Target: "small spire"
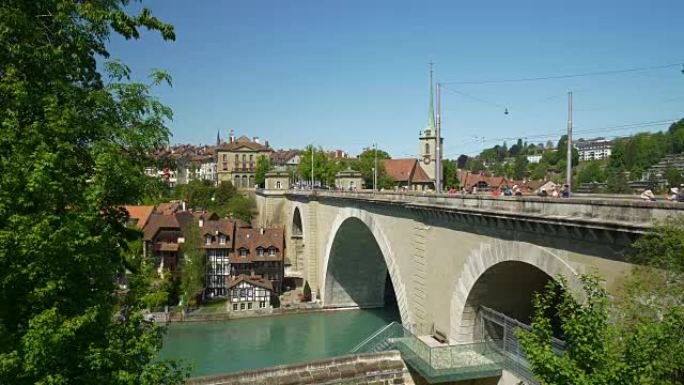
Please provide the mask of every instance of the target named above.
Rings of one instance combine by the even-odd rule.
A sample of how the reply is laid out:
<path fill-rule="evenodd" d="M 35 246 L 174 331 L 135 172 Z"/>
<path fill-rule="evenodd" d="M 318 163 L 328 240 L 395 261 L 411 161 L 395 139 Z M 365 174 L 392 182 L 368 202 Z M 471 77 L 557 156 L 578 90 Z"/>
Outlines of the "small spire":
<path fill-rule="evenodd" d="M 217 130 L 216 145 L 217 146 L 221 145 L 220 144 L 220 130 Z"/>
<path fill-rule="evenodd" d="M 429 103 L 428 120 L 428 124 L 427 128 L 434 131 L 436 126 L 435 123 L 434 105 L 433 88 L 433 62 L 430 62 L 430 98 Z"/>

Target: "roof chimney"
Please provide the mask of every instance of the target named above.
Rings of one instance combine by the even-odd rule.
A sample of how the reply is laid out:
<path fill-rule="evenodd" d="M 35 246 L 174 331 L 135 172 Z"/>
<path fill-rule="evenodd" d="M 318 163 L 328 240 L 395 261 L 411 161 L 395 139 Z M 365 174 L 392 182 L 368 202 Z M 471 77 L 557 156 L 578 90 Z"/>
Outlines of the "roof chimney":
<path fill-rule="evenodd" d="M 260 138 L 255 136 L 254 138 L 253 136 L 253 141 L 256 143 L 260 143 Z"/>
<path fill-rule="evenodd" d="M 231 143 L 235 141 L 235 134 L 233 129 L 232 128 L 229 132 L 229 142 Z"/>
<path fill-rule="evenodd" d="M 269 147 L 269 142 L 267 139 L 265 142 L 265 146 L 268 147 Z"/>
<path fill-rule="evenodd" d="M 265 234 L 265 230 L 264 227 L 261 227 L 260 230 L 261 235 L 264 235 Z"/>
<path fill-rule="evenodd" d="M 199 221 L 198 225 L 201 229 L 203 226 L 204 222 L 203 218 L 200 218 Z"/>

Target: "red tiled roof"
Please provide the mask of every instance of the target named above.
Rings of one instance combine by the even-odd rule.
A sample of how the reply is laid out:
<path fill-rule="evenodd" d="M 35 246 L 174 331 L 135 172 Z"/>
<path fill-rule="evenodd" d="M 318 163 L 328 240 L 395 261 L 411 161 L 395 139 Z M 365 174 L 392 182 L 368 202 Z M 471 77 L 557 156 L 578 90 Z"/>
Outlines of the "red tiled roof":
<path fill-rule="evenodd" d="M 432 181 L 421 166 L 417 164 L 415 168 L 414 174 L 413 176 L 412 183 L 421 183 L 432 182 Z"/>
<path fill-rule="evenodd" d="M 230 289 L 235 286 L 241 282 L 246 282 L 254 286 L 261 287 L 270 291 L 274 291 L 272 282 L 261 277 L 257 275 L 249 276 L 242 274 L 230 280 L 227 285 L 227 289 Z"/>
<path fill-rule="evenodd" d="M 171 202 L 167 203 L 162 203 L 157 206 L 155 210 L 155 213 L 165 215 L 169 215 L 179 210 L 181 205 L 177 202 Z"/>
<path fill-rule="evenodd" d="M 270 151 L 269 147 L 265 145 L 251 140 L 245 136 L 242 136 L 235 141 L 221 144 L 218 148 L 220 150 L 235 150 L 242 147 L 246 147 L 252 150 L 257 151 Z"/>
<path fill-rule="evenodd" d="M 180 230 L 180 225 L 175 215 L 152 214 L 149 219 L 147 225 L 144 230 L 143 240 L 152 240 L 161 228 L 176 229 Z"/>
<path fill-rule="evenodd" d="M 143 229 L 147 223 L 151 214 L 154 210 L 154 206 L 136 206 L 128 205 L 124 206 L 125 210 L 129 213 L 129 217 L 136 220 L 136 225 L 139 229 Z"/>
<path fill-rule="evenodd" d="M 298 150 L 280 150 L 273 152 L 270 156 L 271 163 L 275 165 L 284 165 L 291 159 L 301 152 Z"/>
<path fill-rule="evenodd" d="M 218 220 L 211 220 L 204 222 L 202 228 L 200 228 L 200 234 L 203 238 L 201 243 L 203 248 L 233 248 L 233 241 L 235 225 L 233 221 L 226 219 L 220 219 Z M 213 236 L 219 234 L 219 233 L 227 236 L 226 243 L 223 245 L 220 244 L 217 236 L 210 245 L 206 244 L 204 237 L 208 234 Z"/>
<path fill-rule="evenodd" d="M 235 233 L 234 248 L 235 252 L 230 254 L 230 263 L 249 263 L 257 261 L 278 261 L 283 259 L 284 245 L 284 234 L 282 228 L 237 228 Z M 272 247 L 276 248 L 276 256 L 269 256 L 268 249 Z M 240 249 L 246 249 L 248 252 L 247 257 L 240 257 L 239 253 Z M 264 249 L 264 256 L 259 256 L 257 250 L 260 247 Z"/>
<path fill-rule="evenodd" d="M 417 163 L 417 159 L 385 159 L 381 161 L 381 163 L 385 170 L 386 175 L 398 182 L 409 182 L 412 176 L 413 171 Z"/>
<path fill-rule="evenodd" d="M 462 187 L 469 188 L 476 185 L 480 182 L 485 182 L 488 186 L 493 187 L 499 187 L 506 183 L 506 179 L 503 177 L 492 177 L 481 175 L 477 173 L 464 172 L 460 174 L 459 179 L 460 184 Z"/>

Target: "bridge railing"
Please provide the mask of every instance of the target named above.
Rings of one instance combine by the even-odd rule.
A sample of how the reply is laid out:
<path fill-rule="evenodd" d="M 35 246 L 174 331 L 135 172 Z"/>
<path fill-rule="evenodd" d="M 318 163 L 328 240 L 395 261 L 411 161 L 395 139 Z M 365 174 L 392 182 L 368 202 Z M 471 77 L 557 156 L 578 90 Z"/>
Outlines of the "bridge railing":
<path fill-rule="evenodd" d="M 282 190 L 279 195 L 284 196 L 320 199 L 347 199 L 386 204 L 397 204 L 407 207 L 427 209 L 448 210 L 479 215 L 495 215 L 536 219 L 543 218 L 548 221 L 572 221 L 582 225 L 600 226 L 601 224 L 634 227 L 638 231 L 651 227 L 654 222 L 672 216 L 684 215 L 684 204 L 666 201 L 650 202 L 637 201 L 630 197 L 623 199 L 608 199 L 602 196 L 584 196 L 567 199 L 547 197 L 527 196 L 522 197 L 466 196 L 417 192 L 375 192 L 366 190 L 356 191 L 310 190 Z M 268 196 L 269 192 L 263 192 Z"/>

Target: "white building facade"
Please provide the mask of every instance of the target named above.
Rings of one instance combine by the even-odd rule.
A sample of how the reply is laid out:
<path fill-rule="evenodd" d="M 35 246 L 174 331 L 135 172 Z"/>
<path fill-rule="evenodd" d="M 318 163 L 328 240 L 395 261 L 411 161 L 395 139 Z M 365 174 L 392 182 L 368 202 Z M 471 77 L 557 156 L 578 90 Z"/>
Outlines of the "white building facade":
<path fill-rule="evenodd" d="M 597 138 L 588 140 L 580 139 L 574 143 L 574 147 L 578 150 L 579 156 L 579 160 L 582 161 L 601 160 L 609 158 L 611 154 L 612 141 L 604 138 Z"/>

